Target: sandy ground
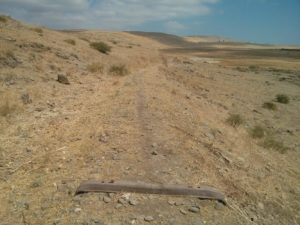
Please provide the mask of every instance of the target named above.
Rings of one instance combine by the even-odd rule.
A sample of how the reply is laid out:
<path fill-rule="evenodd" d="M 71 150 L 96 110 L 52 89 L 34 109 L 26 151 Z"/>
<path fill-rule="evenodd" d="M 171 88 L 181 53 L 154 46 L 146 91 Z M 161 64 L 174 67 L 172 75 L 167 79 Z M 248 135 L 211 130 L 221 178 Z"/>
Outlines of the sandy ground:
<path fill-rule="evenodd" d="M 230 57 L 230 53 L 220 55 L 218 51 L 205 55 L 196 52 L 168 50 L 169 46 L 142 36 L 119 32 L 84 31 L 80 32 L 59 32 L 46 29 L 40 30 L 9 19 L 5 22 L 0 22 L 0 158 L 0 225 L 27 224 L 49 224 L 53 225 L 74 224 L 86 225 L 147 224 L 193 225 L 208 224 L 266 224 L 300 224 L 300 159 L 299 155 L 300 139 L 300 63 L 297 55 L 272 57 Z M 190 185 L 195 187 L 205 185 L 216 187 L 227 196 L 228 205 L 224 206 L 218 202 L 188 198 L 121 193 L 108 195 L 96 193 L 73 196 L 81 181 L 90 179 L 110 181 L 117 180 Z M 113 48 L 109 54 L 103 54 L 91 48 L 88 42 L 104 41 Z M 124 64 L 130 73 L 124 76 L 110 74 L 110 66 Z M 226 122 L 230 114 L 240 114 L 244 122 L 235 128 Z M 254 139 L 251 135 L 251 129 L 258 125 L 264 128 L 263 137 Z M 291 101 L 287 104 L 282 104 L 275 101 L 276 94 L 286 94 Z M 69 86 L 56 81 L 59 74 L 65 75 L 71 81 Z M 272 102 L 278 108 L 274 111 L 262 107 L 264 102 Z M 92 64 L 100 65 L 101 71 L 92 72 L 88 67 Z M 67 43 L 68 38 L 76 41 L 75 45 Z M 269 140 L 276 144 L 271 147 L 265 144 Z M 193 207 L 199 208 L 199 212 L 191 212 Z"/>

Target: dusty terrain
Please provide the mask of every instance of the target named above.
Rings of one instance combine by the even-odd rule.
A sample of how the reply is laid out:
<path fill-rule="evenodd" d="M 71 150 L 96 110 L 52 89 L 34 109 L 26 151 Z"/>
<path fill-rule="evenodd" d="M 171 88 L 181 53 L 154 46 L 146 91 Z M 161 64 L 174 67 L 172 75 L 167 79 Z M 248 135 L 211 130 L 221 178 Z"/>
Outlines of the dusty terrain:
<path fill-rule="evenodd" d="M 168 37 L 162 43 L 159 37 L 119 32 L 84 31 L 62 32 L 32 26 L 7 18 L 0 21 L 0 225 L 31 224 L 44 224 L 59 225 L 68 224 L 89 225 L 146 224 L 199 225 L 234 224 L 295 225 L 300 223 L 300 56 L 299 49 L 292 49 L 288 46 L 266 46 L 235 43 L 188 43 L 184 40 L 167 43 Z M 187 198 L 122 193 L 111 195 L 95 193 L 73 196 L 80 181 L 88 179 L 138 181 L 154 183 L 183 184 L 195 186 L 209 185 L 217 188 L 227 195 L 228 205 L 224 206 L 218 202 Z M 103 41 L 112 47 L 111 52 L 104 54 L 90 47 L 90 42 Z M 111 67 L 115 65 L 124 65 L 129 72 L 122 76 L 112 73 Z M 290 100 L 287 105 L 275 101 L 277 94 L 285 94 Z M 227 120 L 232 114 L 242 117 L 236 127 Z M 57 81 L 58 74 L 66 76 L 71 84 L 64 84 Z M 276 110 L 263 107 L 264 102 L 269 102 Z M 254 129 L 258 125 L 263 132 L 257 136 Z"/>

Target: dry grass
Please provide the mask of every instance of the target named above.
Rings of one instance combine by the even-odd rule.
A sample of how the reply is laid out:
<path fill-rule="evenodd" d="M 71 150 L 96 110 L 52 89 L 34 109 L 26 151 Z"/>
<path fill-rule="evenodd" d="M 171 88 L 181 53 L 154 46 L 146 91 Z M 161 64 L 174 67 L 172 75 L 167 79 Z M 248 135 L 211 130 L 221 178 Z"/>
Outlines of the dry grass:
<path fill-rule="evenodd" d="M 6 23 L 7 21 L 7 17 L 2 15 L 0 15 L 0 22 Z"/>
<path fill-rule="evenodd" d="M 72 45 L 76 45 L 76 41 L 72 39 L 67 39 L 63 41 L 65 42 Z"/>
<path fill-rule="evenodd" d="M 268 149 L 272 149 L 279 152 L 283 154 L 284 153 L 289 149 L 285 146 L 284 146 L 282 142 L 278 141 L 271 137 L 267 137 L 262 143 L 261 145 L 265 148 Z"/>
<path fill-rule="evenodd" d="M 262 107 L 266 109 L 273 110 L 273 111 L 277 110 L 277 108 L 276 104 L 275 104 L 271 102 L 266 102 L 264 103 L 263 103 Z"/>
<path fill-rule="evenodd" d="M 265 132 L 264 128 L 258 125 L 254 126 L 249 132 L 251 137 L 256 139 L 263 138 L 265 136 Z"/>
<path fill-rule="evenodd" d="M 230 125 L 234 127 L 237 127 L 244 123 L 244 121 L 241 115 L 237 114 L 232 114 L 227 118 L 226 122 Z"/>
<path fill-rule="evenodd" d="M 87 70 L 92 73 L 102 73 L 104 69 L 104 66 L 102 64 L 98 63 L 93 63 L 87 66 Z"/>
<path fill-rule="evenodd" d="M 44 33 L 43 32 L 43 29 L 39 28 L 32 28 L 31 30 L 36 32 L 40 34 Z"/>
<path fill-rule="evenodd" d="M 288 104 L 289 102 L 289 97 L 286 95 L 282 94 L 278 94 L 277 96 L 276 94 L 276 101 L 283 104 Z"/>
<path fill-rule="evenodd" d="M 102 53 L 107 54 L 111 51 L 111 47 L 105 43 L 103 42 L 94 42 L 90 43 L 90 46 L 95 49 Z"/>
<path fill-rule="evenodd" d="M 0 102 L 0 116 L 5 117 L 7 117 L 13 113 L 17 110 L 18 106 L 15 96 L 11 94 L 6 94 L 2 96 L 1 95 Z"/>
<path fill-rule="evenodd" d="M 111 66 L 109 71 L 110 73 L 110 74 L 118 76 L 124 76 L 128 74 L 129 72 L 125 65 L 121 64 L 122 65 L 113 65 Z"/>

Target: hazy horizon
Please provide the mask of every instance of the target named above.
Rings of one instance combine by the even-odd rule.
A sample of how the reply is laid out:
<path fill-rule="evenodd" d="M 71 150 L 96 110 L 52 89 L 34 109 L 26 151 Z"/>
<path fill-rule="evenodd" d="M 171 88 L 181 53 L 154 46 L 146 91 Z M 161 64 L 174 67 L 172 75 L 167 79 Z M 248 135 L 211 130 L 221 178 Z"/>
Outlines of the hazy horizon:
<path fill-rule="evenodd" d="M 150 2 L 138 0 L 72 0 L 51 0 L 0 0 L 0 13 L 8 15 L 23 21 L 56 29 L 102 29 L 106 30 L 160 32 L 173 34 L 183 36 L 218 36 L 240 41 L 257 43 L 274 44 L 281 44 L 300 45 L 300 31 L 298 24 L 300 20 L 300 1 L 296 0 L 289 0 L 285 1 L 275 0 L 190 0 L 183 1 L 175 0 L 154 0 Z"/>

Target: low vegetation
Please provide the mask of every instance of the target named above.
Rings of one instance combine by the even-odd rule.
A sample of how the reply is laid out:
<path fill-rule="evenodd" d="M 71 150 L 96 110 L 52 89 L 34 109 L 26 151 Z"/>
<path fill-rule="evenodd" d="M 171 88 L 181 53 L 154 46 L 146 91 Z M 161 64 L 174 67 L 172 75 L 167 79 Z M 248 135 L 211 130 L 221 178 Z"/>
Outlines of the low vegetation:
<path fill-rule="evenodd" d="M 289 97 L 286 95 L 282 94 L 278 94 L 277 96 L 276 94 L 276 101 L 283 104 L 288 104 L 289 102 Z"/>
<path fill-rule="evenodd" d="M 258 125 L 254 126 L 250 131 L 250 133 L 249 131 L 251 137 L 256 139 L 263 138 L 265 136 L 265 132 L 264 128 Z"/>
<path fill-rule="evenodd" d="M 14 100 L 13 99 L 1 98 L 0 105 L 0 116 L 4 117 L 8 117 L 10 115 L 15 111 L 17 107 Z"/>
<path fill-rule="evenodd" d="M 4 22 L 3 23 L 7 22 L 7 20 L 6 16 L 0 15 L 0 22 Z"/>
<path fill-rule="evenodd" d="M 226 121 L 228 124 L 234 127 L 237 127 L 244 123 L 244 121 L 241 115 L 237 114 L 231 114 Z"/>
<path fill-rule="evenodd" d="M 94 42 L 90 43 L 90 46 L 95 49 L 102 53 L 107 54 L 111 51 L 111 47 L 105 43 L 103 42 Z"/>
<path fill-rule="evenodd" d="M 65 42 L 72 45 L 76 45 L 76 41 L 72 39 L 67 39 L 63 41 Z"/>
<path fill-rule="evenodd" d="M 119 65 L 113 65 L 111 66 L 109 71 L 112 75 L 123 76 L 127 75 L 129 72 L 125 65 L 123 64 Z"/>
<path fill-rule="evenodd" d="M 40 34 L 42 34 L 43 33 L 43 29 L 39 28 L 32 28 L 32 30 Z"/>
<path fill-rule="evenodd" d="M 273 111 L 277 110 L 277 108 L 276 104 L 275 104 L 272 102 L 266 102 L 264 103 L 263 103 L 262 107 L 266 109 L 273 110 Z"/>
<path fill-rule="evenodd" d="M 87 70 L 92 73 L 102 73 L 104 69 L 104 66 L 102 64 L 98 63 L 91 63 L 93 64 L 89 64 L 87 67 Z"/>
<path fill-rule="evenodd" d="M 271 137 L 267 137 L 262 143 L 262 146 L 267 149 L 272 149 L 277 151 L 281 153 L 284 153 L 289 149 L 285 146 L 284 146 L 282 142 L 278 141 Z"/>

